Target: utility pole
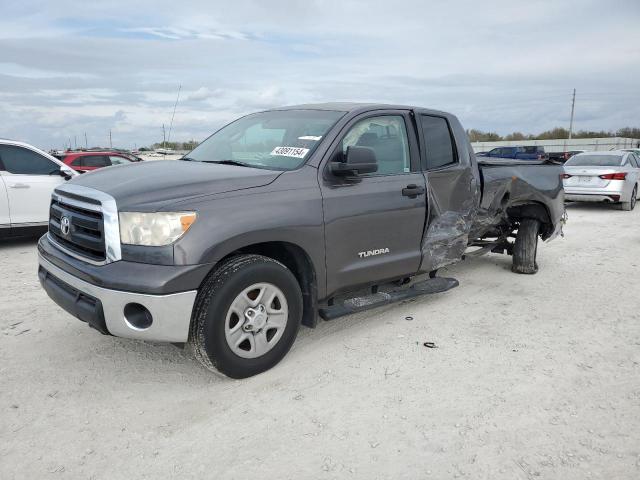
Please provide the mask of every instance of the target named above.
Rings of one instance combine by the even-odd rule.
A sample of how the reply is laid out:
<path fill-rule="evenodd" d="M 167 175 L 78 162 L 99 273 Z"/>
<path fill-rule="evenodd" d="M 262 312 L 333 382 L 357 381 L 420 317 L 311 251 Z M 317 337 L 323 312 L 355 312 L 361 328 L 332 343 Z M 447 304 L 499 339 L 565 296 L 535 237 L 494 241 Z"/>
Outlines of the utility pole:
<path fill-rule="evenodd" d="M 110 144 L 110 148 L 114 148 L 112 146 L 112 133 L 110 128 L 109 133 L 109 138 Z"/>
<path fill-rule="evenodd" d="M 164 149 L 166 146 L 166 137 L 165 126 L 166 125 L 162 124 L 163 134 L 163 142 L 162 144 Z"/>
<path fill-rule="evenodd" d="M 74 149 L 77 149 L 77 137 L 78 136 L 74 135 Z"/>
<path fill-rule="evenodd" d="M 575 99 L 576 94 L 576 90 L 574 87 L 573 92 L 572 101 L 571 112 L 570 123 L 569 134 L 568 139 L 571 140 L 572 138 L 572 133 L 574 117 Z"/>
<path fill-rule="evenodd" d="M 84 132 L 85 144 L 85 149 L 88 149 L 88 145 L 87 136 L 86 132 Z"/>

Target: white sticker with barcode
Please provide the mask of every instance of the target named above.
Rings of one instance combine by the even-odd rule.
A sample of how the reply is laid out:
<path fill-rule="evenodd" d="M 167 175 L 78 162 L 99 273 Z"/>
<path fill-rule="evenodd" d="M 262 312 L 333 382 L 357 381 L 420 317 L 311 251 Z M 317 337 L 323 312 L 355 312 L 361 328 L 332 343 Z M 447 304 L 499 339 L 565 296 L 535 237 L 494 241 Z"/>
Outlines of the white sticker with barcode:
<path fill-rule="evenodd" d="M 298 158 L 304 158 L 309 151 L 309 148 L 292 147 L 278 146 L 280 147 L 275 147 L 271 153 L 271 155 L 284 156 Z"/>

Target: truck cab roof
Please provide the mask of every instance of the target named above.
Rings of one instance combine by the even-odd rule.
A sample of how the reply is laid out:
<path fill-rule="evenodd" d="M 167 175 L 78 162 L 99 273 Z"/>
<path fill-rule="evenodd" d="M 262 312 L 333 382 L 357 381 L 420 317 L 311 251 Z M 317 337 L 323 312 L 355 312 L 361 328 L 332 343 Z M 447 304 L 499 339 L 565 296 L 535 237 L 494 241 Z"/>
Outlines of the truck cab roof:
<path fill-rule="evenodd" d="M 346 113 L 357 113 L 375 110 L 412 110 L 444 116 L 449 116 L 452 114 L 445 112 L 427 108 L 415 106 L 392 104 L 357 102 L 330 102 L 326 103 L 303 104 L 279 107 L 267 110 L 321 110 L 342 111 Z"/>

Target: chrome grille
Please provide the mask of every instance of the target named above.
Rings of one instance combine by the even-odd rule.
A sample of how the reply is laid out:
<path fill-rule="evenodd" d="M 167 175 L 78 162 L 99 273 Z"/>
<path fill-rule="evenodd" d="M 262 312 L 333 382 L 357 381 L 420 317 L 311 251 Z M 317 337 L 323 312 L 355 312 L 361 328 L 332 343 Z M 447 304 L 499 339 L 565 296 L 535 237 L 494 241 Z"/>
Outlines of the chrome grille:
<path fill-rule="evenodd" d="M 79 202 L 72 204 L 66 202 L 64 197 L 52 198 L 50 209 L 49 232 L 53 239 L 59 244 L 77 254 L 96 262 L 102 262 L 106 260 L 106 256 L 104 236 L 103 217 L 101 211 L 78 206 Z M 68 227 L 63 229 L 61 223 L 63 218 L 68 219 Z"/>
<path fill-rule="evenodd" d="M 76 185 L 71 182 L 58 187 L 53 192 L 50 207 L 49 229 L 48 238 L 55 246 L 69 255 L 92 264 L 101 265 L 121 260 L 121 250 L 119 230 L 119 222 L 117 206 L 114 198 L 104 192 L 92 188 Z"/>

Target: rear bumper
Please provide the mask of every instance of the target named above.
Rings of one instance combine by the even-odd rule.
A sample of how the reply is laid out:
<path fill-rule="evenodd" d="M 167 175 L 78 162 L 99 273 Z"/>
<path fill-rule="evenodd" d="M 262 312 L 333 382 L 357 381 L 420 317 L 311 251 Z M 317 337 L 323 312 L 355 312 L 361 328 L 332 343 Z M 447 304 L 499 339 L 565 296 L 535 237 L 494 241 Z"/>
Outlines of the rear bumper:
<path fill-rule="evenodd" d="M 565 200 L 569 201 L 592 202 L 617 202 L 626 201 L 630 194 L 630 192 L 625 191 L 625 186 L 623 182 L 617 182 L 611 181 L 608 186 L 601 188 L 579 187 L 565 187 Z"/>
<path fill-rule="evenodd" d="M 68 312 L 103 333 L 121 337 L 145 340 L 182 343 L 188 340 L 190 322 L 197 291 L 195 290 L 164 295 L 142 294 L 99 287 L 74 276 L 58 267 L 46 259 L 40 253 L 38 274 L 41 283 L 48 295 L 60 306 Z M 125 314 L 125 308 L 132 309 L 131 305 L 141 306 L 149 312 L 151 324 L 140 329 L 140 324 L 134 316 Z"/>
<path fill-rule="evenodd" d="M 616 203 L 621 201 L 621 194 L 609 194 L 605 195 L 601 194 L 568 194 L 568 192 L 565 196 L 565 201 L 582 202 L 603 202 Z"/>
<path fill-rule="evenodd" d="M 624 200 L 626 194 L 622 190 L 609 188 L 605 189 L 566 188 L 565 188 L 565 200 L 569 201 L 592 202 L 619 202 Z"/>

